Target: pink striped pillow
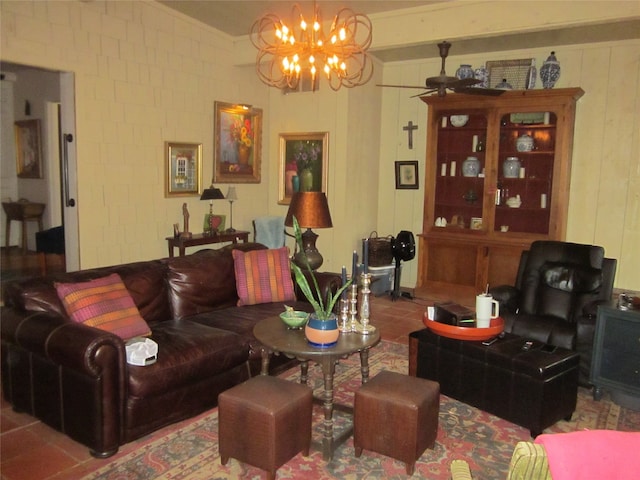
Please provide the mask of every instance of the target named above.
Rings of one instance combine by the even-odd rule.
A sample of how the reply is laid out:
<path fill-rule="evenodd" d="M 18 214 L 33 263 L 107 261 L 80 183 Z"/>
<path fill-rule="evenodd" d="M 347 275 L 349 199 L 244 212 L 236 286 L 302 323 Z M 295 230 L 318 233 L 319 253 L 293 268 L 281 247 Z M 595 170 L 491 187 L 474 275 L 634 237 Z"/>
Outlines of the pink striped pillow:
<path fill-rule="evenodd" d="M 119 336 L 124 340 L 139 336 L 149 335 L 151 332 L 149 326 L 141 316 L 132 298 L 118 274 L 114 273 L 109 276 L 85 282 L 75 283 L 56 283 L 55 287 L 58 295 L 64 306 L 67 313 L 73 321 L 111 332 Z"/>
<path fill-rule="evenodd" d="M 278 249 L 260 250 L 245 252 L 238 250 L 233 250 L 234 265 L 237 291 L 239 299 L 237 304 L 238 306 L 295 300 L 295 293 L 291 274 L 287 247 L 282 247 Z"/>

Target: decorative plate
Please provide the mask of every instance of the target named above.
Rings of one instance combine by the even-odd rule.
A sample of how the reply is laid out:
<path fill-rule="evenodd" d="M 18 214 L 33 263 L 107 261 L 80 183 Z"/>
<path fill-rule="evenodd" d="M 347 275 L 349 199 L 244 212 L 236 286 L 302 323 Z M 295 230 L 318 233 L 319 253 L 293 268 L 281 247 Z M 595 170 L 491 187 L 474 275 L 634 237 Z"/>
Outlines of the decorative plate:
<path fill-rule="evenodd" d="M 475 341 L 482 341 L 497 336 L 504 330 L 504 321 L 501 316 L 491 320 L 490 327 L 486 328 L 464 327 L 455 326 L 429 320 L 426 311 L 423 317 L 423 323 L 428 329 L 437 334 L 446 337 L 460 340 Z"/>
<path fill-rule="evenodd" d="M 469 117 L 468 115 L 452 115 L 451 114 L 450 119 L 451 124 L 455 127 L 461 127 L 467 124 Z"/>

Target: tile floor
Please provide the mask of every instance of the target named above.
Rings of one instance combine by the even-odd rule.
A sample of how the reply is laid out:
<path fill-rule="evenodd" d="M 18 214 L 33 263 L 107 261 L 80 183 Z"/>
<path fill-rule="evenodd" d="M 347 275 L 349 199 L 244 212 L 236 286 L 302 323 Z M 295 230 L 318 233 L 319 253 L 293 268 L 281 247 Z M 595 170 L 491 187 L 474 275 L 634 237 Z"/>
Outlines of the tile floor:
<path fill-rule="evenodd" d="M 87 448 L 52 429 L 30 416 L 14 412 L 9 404 L 2 399 L 0 423 L 0 475 L 2 480 L 67 480 L 80 478 L 88 469 L 94 469 L 98 463 L 105 461 L 92 458 Z M 426 306 L 433 302 L 423 299 L 401 297 L 394 302 L 390 296 L 372 297 L 371 308 L 371 323 L 379 328 L 383 339 L 394 342 L 408 344 L 408 333 L 422 328 L 421 318 Z M 121 447 L 120 454 L 134 450 L 142 440 Z M 170 425 L 167 429 L 176 428 Z"/>

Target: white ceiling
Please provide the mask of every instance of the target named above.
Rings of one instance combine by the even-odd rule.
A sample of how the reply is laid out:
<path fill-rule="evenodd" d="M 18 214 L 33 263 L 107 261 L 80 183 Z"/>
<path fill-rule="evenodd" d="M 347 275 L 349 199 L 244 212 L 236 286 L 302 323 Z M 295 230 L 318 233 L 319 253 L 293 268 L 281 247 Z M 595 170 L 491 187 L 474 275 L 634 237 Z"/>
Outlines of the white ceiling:
<path fill-rule="evenodd" d="M 455 55 L 547 47 L 596 42 L 603 42 L 636 38 L 640 37 L 640 20 L 632 20 L 624 22 L 619 22 L 499 36 L 460 40 L 453 39 Z M 241 36 L 248 35 L 254 21 L 267 13 L 273 13 L 282 18 L 289 19 L 296 0 L 277 1 L 231 0 L 156 0 L 166 6 L 233 36 Z M 342 8 L 349 7 L 357 13 L 363 13 L 369 15 L 432 4 L 459 0 L 429 0 L 415 1 L 393 0 L 349 0 L 345 1 L 317 0 L 316 2 L 324 19 L 329 19 Z M 383 62 L 430 58 L 438 56 L 437 42 L 448 39 L 444 38 L 436 41 L 432 39 L 422 44 L 403 47 L 373 49 L 369 52 Z M 313 8 L 313 2 L 309 0 L 297 0 L 303 13 L 310 18 Z M 375 28 L 373 34 L 375 40 Z"/>
<path fill-rule="evenodd" d="M 275 13 L 279 18 L 289 19 L 296 0 L 278 1 L 268 1 L 236 0 L 232 1 L 212 0 L 157 0 L 161 3 L 186 15 L 201 21 L 232 36 L 240 36 L 249 34 L 251 26 L 255 20 L 267 13 Z M 316 3 L 320 10 L 324 20 L 329 20 L 342 8 L 346 7 L 350 8 L 356 13 L 370 14 L 443 2 L 451 0 L 412 1 L 396 0 L 341 1 L 323 0 L 317 0 Z M 313 11 L 313 1 L 298 0 L 298 4 L 305 18 L 311 18 Z"/>

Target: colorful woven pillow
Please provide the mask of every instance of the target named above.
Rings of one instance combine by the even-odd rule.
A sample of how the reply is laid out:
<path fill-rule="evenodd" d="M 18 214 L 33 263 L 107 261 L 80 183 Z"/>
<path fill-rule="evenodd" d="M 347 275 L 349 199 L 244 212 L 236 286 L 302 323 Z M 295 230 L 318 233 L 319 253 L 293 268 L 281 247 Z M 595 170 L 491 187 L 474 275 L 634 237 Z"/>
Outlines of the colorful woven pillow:
<path fill-rule="evenodd" d="M 245 252 L 238 250 L 232 250 L 235 272 L 237 293 L 239 298 L 237 306 L 276 302 L 291 301 L 295 300 L 295 293 L 290 268 L 288 247 L 283 247 L 278 249 L 257 250 Z"/>
<path fill-rule="evenodd" d="M 58 296 L 62 302 L 68 315 L 73 321 L 111 332 L 119 336 L 124 340 L 139 336 L 149 335 L 151 332 L 149 326 L 141 316 L 131 296 L 127 290 L 119 275 L 114 273 L 109 276 L 85 282 L 75 283 L 56 283 L 55 286 Z"/>

